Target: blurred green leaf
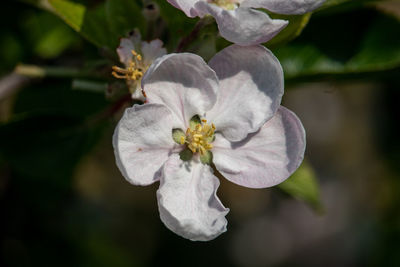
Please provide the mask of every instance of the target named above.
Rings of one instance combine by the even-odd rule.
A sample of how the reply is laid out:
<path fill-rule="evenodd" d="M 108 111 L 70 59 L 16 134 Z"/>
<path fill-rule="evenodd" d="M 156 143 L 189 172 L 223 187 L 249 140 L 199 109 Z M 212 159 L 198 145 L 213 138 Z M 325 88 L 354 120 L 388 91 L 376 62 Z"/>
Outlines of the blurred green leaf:
<path fill-rule="evenodd" d="M 65 0 L 32 0 L 27 2 L 29 2 L 47 10 L 58 16 L 72 28 L 92 43 L 100 47 L 105 46 L 114 49 L 118 43 L 117 36 L 113 35 L 108 24 L 107 24 L 104 4 L 98 4 L 95 8 L 89 9 L 84 5 L 73 1 Z"/>
<path fill-rule="evenodd" d="M 181 38 L 188 35 L 192 30 L 199 18 L 189 18 L 180 10 L 174 7 L 165 0 L 157 0 L 155 1 L 159 6 L 160 10 L 160 14 L 166 30 L 162 36 L 159 37 L 166 41 L 165 42 L 169 51 L 174 51 L 176 48 Z M 158 26 L 161 27 L 160 23 Z"/>
<path fill-rule="evenodd" d="M 67 49 L 71 46 L 77 41 L 76 34 L 66 25 L 61 21 L 56 18 L 51 14 L 42 12 L 40 13 L 32 13 L 24 22 L 24 27 L 28 37 L 33 44 L 33 50 L 35 54 L 43 58 L 54 58 L 58 56 Z"/>
<path fill-rule="evenodd" d="M 322 206 L 320 198 L 319 187 L 315 174 L 311 166 L 304 160 L 302 164 L 299 168 L 291 177 L 284 182 L 278 185 L 278 188 L 297 199 L 301 200 L 309 204 L 312 208 L 318 212 L 322 212 Z"/>
<path fill-rule="evenodd" d="M 395 19 L 369 12 L 351 12 L 345 14 L 330 16 L 316 19 L 304 32 L 300 38 L 285 46 L 274 50 L 275 54 L 281 62 L 287 79 L 324 75 L 350 74 L 367 73 L 387 70 L 395 68 L 400 66 L 400 23 Z"/>
<path fill-rule="evenodd" d="M 279 19 L 288 20 L 289 22 L 288 26 L 285 27 L 282 31 L 266 44 L 266 46 L 271 47 L 277 47 L 277 46 L 285 44 L 300 35 L 302 31 L 307 24 L 311 16 L 311 12 L 303 15 L 291 15 L 293 16 L 285 15 L 281 15 L 271 14 L 270 16 L 275 19 Z"/>
<path fill-rule="evenodd" d="M 122 37 L 126 36 L 128 32 L 136 28 L 140 29 L 141 33 L 145 33 L 145 19 L 141 12 L 141 8 L 136 4 L 134 0 L 107 0 L 105 5 L 106 9 L 106 18 L 110 28 L 116 36 Z"/>

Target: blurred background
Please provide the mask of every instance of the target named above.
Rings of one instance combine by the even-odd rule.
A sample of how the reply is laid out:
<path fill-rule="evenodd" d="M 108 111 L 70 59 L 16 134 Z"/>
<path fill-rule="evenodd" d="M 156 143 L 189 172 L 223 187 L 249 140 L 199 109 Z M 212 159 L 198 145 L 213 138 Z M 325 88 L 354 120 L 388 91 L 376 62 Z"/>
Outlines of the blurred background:
<path fill-rule="evenodd" d="M 148 41 L 157 38 L 163 40 L 169 52 L 173 52 L 184 37 L 189 35 L 199 19 L 190 19 L 164 1 L 117 0 L 99 1 L 45 0 L 9 1 L 2 2 L 0 43 L 0 266 L 400 266 L 400 108 L 400 1 L 329 0 L 314 13 L 300 16 L 277 16 L 290 20 L 289 27 L 267 44 L 281 62 L 285 71 L 286 89 L 282 104 L 295 112 L 303 122 L 307 135 L 306 159 L 298 171 L 286 182 L 277 187 L 259 190 L 247 189 L 223 180 L 217 194 L 230 212 L 228 216 L 228 231 L 211 242 L 191 242 L 172 233 L 160 222 L 156 199 L 157 184 L 147 187 L 135 187 L 125 181 L 116 166 L 111 141 L 112 133 L 125 107 L 133 104 L 124 83 L 111 77 L 111 66 L 119 64 L 115 51 L 120 38 L 136 27 Z M 203 27 L 190 44 L 185 44 L 184 50 L 198 53 L 207 60 L 218 51 L 229 44 L 217 35 L 216 24 Z"/>

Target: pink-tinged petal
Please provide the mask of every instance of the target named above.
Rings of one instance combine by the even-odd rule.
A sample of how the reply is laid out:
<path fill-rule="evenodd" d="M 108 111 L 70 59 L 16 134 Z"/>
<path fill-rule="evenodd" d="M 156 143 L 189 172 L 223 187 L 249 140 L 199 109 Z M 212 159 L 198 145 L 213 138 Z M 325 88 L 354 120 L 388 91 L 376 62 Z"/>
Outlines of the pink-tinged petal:
<path fill-rule="evenodd" d="M 213 107 L 217 99 L 218 79 L 214 71 L 206 64 L 202 58 L 197 55 L 186 53 L 180 54 L 170 54 L 157 59 L 146 72 L 142 82 L 142 88 L 144 89 L 148 103 L 157 103 L 165 105 L 171 110 L 174 121 L 173 128 L 187 129 L 189 120 L 195 115 L 202 115 Z"/>
<path fill-rule="evenodd" d="M 147 185 L 151 184 L 159 179 L 159 171 L 171 153 L 175 145 L 172 136 L 172 117 L 168 109 L 164 106 L 156 104 L 147 104 L 143 105 L 136 105 L 126 110 L 115 130 L 113 140 L 114 151 L 117 165 L 125 178 L 134 185 Z"/>
<path fill-rule="evenodd" d="M 143 58 L 143 64 L 146 66 L 150 66 L 153 62 L 157 58 L 167 54 L 167 50 L 163 47 L 163 43 L 160 39 L 156 39 L 150 42 L 142 42 L 141 49 L 142 54 Z"/>
<path fill-rule="evenodd" d="M 258 131 L 262 125 L 274 115 L 280 104 L 284 89 L 284 83 L 282 67 L 277 59 L 269 50 L 262 46 L 258 46 L 242 47 L 237 45 L 233 45 L 226 48 L 214 56 L 209 63 L 210 67 L 214 69 L 220 81 L 220 88 L 217 102 L 211 111 L 207 112 L 206 118 L 216 125 L 217 131 L 222 133 L 224 137 L 231 141 L 239 141 L 243 139 L 250 133 Z"/>
<path fill-rule="evenodd" d="M 207 241 L 213 239 L 222 233 L 226 231 L 227 221 L 225 217 L 229 210 L 224 207 L 216 195 L 216 192 L 219 186 L 219 180 L 213 175 L 212 168 L 208 165 L 204 165 L 195 160 L 183 162 L 178 155 L 173 154 L 165 164 L 163 170 L 163 175 L 160 181 L 160 187 L 157 193 L 158 202 L 161 219 L 170 230 L 183 237 L 195 241 Z"/>
<path fill-rule="evenodd" d="M 170 4 L 177 8 L 182 10 L 188 17 L 194 17 L 198 16 L 198 14 L 195 8 L 194 9 L 196 3 L 198 2 L 205 1 L 203 0 L 167 0 Z"/>
<path fill-rule="evenodd" d="M 270 120 L 256 133 L 250 134 L 245 140 L 235 143 L 231 143 L 220 135 L 216 137 L 213 150 L 213 161 L 218 171 L 229 180 L 235 183 L 246 187 L 255 188 L 262 188 L 274 186 L 286 180 L 300 165 L 304 157 L 305 145 L 305 131 L 300 121 L 294 113 L 281 106 L 275 116 Z"/>
<path fill-rule="evenodd" d="M 227 40 L 234 43 L 245 46 L 258 44 L 266 42 L 273 38 L 277 34 L 289 23 L 286 20 L 272 19 L 265 13 L 254 9 L 240 7 L 234 10 L 226 10 L 214 4 L 210 4 L 206 2 L 198 2 L 195 6 L 199 14 L 211 14 L 216 20 L 221 36 Z"/>
<path fill-rule="evenodd" d="M 117 48 L 117 52 L 119 56 L 120 60 L 120 62 L 124 64 L 126 66 L 128 66 L 132 60 L 133 55 L 131 51 L 134 50 L 139 50 L 140 48 L 141 40 L 141 36 L 139 31 L 135 30 L 136 31 L 133 31 L 129 38 L 121 38 L 119 47 Z"/>
<path fill-rule="evenodd" d="M 247 0 L 243 2 L 242 6 L 247 7 L 260 8 L 264 8 L 272 12 L 279 14 L 298 14 L 296 15 L 302 14 L 313 11 L 315 9 L 321 6 L 325 0 Z"/>
<path fill-rule="evenodd" d="M 135 50 L 135 48 L 132 42 L 129 38 L 122 38 L 120 42 L 120 46 L 117 48 L 117 52 L 119 56 L 120 60 L 120 62 L 124 64 L 127 67 L 132 60 L 132 55 L 131 51 L 134 50 Z"/>

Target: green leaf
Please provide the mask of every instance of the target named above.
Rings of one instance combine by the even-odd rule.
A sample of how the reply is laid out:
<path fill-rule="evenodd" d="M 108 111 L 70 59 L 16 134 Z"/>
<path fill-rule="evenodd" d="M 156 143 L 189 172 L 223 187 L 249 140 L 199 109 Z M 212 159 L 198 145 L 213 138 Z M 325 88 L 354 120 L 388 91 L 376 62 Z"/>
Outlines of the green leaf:
<path fill-rule="evenodd" d="M 140 7 L 136 4 L 134 0 L 107 0 L 105 5 L 106 11 L 106 18 L 112 32 L 116 35 L 122 37 L 126 36 L 128 32 L 134 29 L 134 28 L 138 28 L 142 34 L 145 32 L 145 19 L 143 15 Z"/>
<path fill-rule="evenodd" d="M 305 29 L 304 33 L 295 41 L 283 47 L 279 48 L 273 51 L 280 61 L 284 69 L 286 79 L 313 78 L 309 76 L 356 74 L 384 71 L 396 68 L 400 66 L 400 23 L 395 19 L 367 11 L 361 11 L 357 12 L 351 12 L 344 14 L 325 17 L 319 17 Z"/>
<path fill-rule="evenodd" d="M 58 16 L 72 28 L 88 40 L 97 46 L 101 47 L 105 46 L 114 49 L 118 43 L 117 36 L 113 35 L 105 18 L 106 17 L 104 5 L 99 5 L 92 9 L 88 9 L 85 5 L 75 2 L 67 0 L 50 0 L 44 1 L 35 1 L 36 5 L 46 9 Z"/>
<path fill-rule="evenodd" d="M 282 31 L 266 44 L 266 46 L 271 47 L 276 47 L 280 45 L 284 44 L 294 39 L 301 34 L 302 31 L 307 24 L 311 16 L 311 12 L 303 15 L 281 15 L 271 14 L 270 16 L 274 19 L 279 19 L 288 20 L 289 22 L 288 26 L 285 27 Z"/>
<path fill-rule="evenodd" d="M 318 183 L 314 173 L 311 166 L 305 161 L 304 161 L 297 171 L 288 179 L 284 182 L 278 185 L 278 188 L 297 199 L 301 200 L 305 202 L 311 206 L 315 211 L 320 212 L 322 211 L 322 204 L 320 200 L 320 196 Z"/>
<path fill-rule="evenodd" d="M 187 36 L 191 32 L 199 18 L 189 18 L 180 10 L 172 6 L 171 4 L 164 0 L 154 0 L 159 5 L 162 21 L 160 21 L 158 27 L 165 29 L 162 35 L 160 38 L 165 41 L 168 51 L 173 51 L 176 49 L 177 45 L 182 37 Z"/>

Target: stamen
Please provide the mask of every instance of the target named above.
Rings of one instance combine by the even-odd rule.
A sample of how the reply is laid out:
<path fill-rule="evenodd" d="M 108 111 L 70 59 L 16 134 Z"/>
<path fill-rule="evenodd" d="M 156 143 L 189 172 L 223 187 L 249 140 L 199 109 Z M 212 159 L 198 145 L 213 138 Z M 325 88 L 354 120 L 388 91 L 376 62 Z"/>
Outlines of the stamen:
<path fill-rule="evenodd" d="M 133 58 L 128 67 L 125 69 L 115 66 L 111 67 L 113 71 L 112 74 L 115 78 L 122 79 L 131 80 L 135 81 L 139 80 L 143 77 L 145 69 L 142 66 L 142 56 L 137 53 L 136 51 L 132 50 L 131 52 L 133 56 Z"/>
<path fill-rule="evenodd" d="M 204 124 L 197 124 L 192 131 L 191 127 L 186 130 L 186 138 L 181 136 L 181 144 L 187 143 L 189 149 L 194 153 L 199 152 L 202 156 L 206 154 L 208 150 L 212 149 L 214 147 L 208 142 L 212 141 L 213 135 L 214 137 L 215 128 L 214 124 L 208 125 L 206 120 L 204 119 L 200 121 Z"/>

